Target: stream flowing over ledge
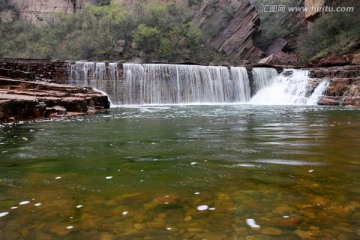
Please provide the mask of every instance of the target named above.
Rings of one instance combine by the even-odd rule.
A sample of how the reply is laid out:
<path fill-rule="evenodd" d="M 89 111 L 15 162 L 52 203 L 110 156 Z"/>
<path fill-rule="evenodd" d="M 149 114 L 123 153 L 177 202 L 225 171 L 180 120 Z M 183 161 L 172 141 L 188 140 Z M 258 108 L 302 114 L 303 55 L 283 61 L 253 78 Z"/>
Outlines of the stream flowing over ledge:
<path fill-rule="evenodd" d="M 138 64 L 118 62 L 99 62 L 79 61 L 75 62 L 43 59 L 0 59 L 0 118 L 2 122 L 6 122 L 82 114 L 95 112 L 99 109 L 108 109 L 111 105 L 146 104 L 176 104 L 199 103 L 240 103 L 285 105 L 300 104 L 334 105 L 341 106 L 360 106 L 360 65 L 354 65 L 331 67 L 303 68 L 276 66 L 261 64 L 241 67 L 221 66 L 206 66 L 183 64 Z"/>

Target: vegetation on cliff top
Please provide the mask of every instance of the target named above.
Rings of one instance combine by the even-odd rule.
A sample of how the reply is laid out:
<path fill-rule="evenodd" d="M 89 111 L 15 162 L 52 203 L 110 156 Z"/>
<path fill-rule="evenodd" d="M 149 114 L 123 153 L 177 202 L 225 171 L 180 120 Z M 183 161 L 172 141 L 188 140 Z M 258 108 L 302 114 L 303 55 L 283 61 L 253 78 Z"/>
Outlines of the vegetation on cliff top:
<path fill-rule="evenodd" d="M 273 42 L 277 38 L 281 37 L 285 38 L 289 36 L 294 34 L 301 27 L 302 21 L 297 21 L 296 16 L 300 13 L 296 12 L 289 12 L 287 7 L 296 7 L 304 5 L 304 0 L 250 0 L 253 5 L 258 9 L 260 15 L 261 23 L 261 34 L 256 37 L 256 43 L 262 50 L 266 50 Z M 280 5 L 286 6 L 285 11 L 275 11 L 277 12 L 270 11 L 270 6 L 274 6 L 278 7 Z"/>
<path fill-rule="evenodd" d="M 192 12 L 182 5 L 173 3 L 156 3 L 137 1 L 132 5 L 116 4 L 107 4 L 100 0 L 98 5 L 89 5 L 79 14 L 69 15 L 59 12 L 52 14 L 40 24 L 33 24 L 17 19 L 10 23 L 2 23 L 0 30 L 2 41 L 0 48 L 0 57 L 46 58 L 103 60 L 120 59 L 130 59 L 138 57 L 147 61 L 168 61 L 172 62 L 181 61 L 208 62 L 218 59 L 222 59 L 221 55 L 210 48 L 204 49 L 201 39 L 202 33 L 192 22 Z"/>
<path fill-rule="evenodd" d="M 220 5 L 219 0 L 213 0 L 209 1 L 210 10 L 214 8 L 223 8 L 224 16 L 215 15 L 202 25 L 201 30 L 193 24 L 194 9 L 198 8 L 203 0 L 186 0 L 186 4 L 164 3 L 136 0 L 131 4 L 122 4 L 122 0 L 94 0 L 94 5 L 88 5 L 81 13 L 69 15 L 59 12 L 50 15 L 39 24 L 34 25 L 19 18 L 19 12 L 11 0 L 0 0 L 0 57 L 46 58 L 104 60 L 130 59 L 139 58 L 145 61 L 157 61 L 180 62 L 187 61 L 203 63 L 220 63 L 227 61 L 226 56 L 216 52 L 211 46 L 210 40 L 224 27 L 224 19 L 230 18 L 239 1 L 231 0 L 227 6 Z M 339 0 L 328 0 L 326 4 L 333 6 L 353 6 L 356 11 L 349 13 L 330 13 L 324 14 L 311 25 L 308 32 L 299 29 L 303 26 L 304 13 L 274 12 L 266 11 L 265 6 L 278 5 L 293 6 L 303 6 L 305 0 L 249 0 L 260 12 L 262 33 L 255 38 L 256 45 L 264 51 L 278 37 L 294 40 L 292 51 L 296 48 L 296 40 L 298 44 L 298 54 L 304 62 L 331 54 L 343 54 L 359 48 L 360 42 L 360 20 L 359 16 L 360 2 L 356 0 L 343 1 Z"/>
<path fill-rule="evenodd" d="M 345 3 L 339 4 L 335 4 L 339 1 L 333 1 L 336 6 L 354 7 L 354 12 L 338 12 L 328 13 L 322 17 L 316 20 L 314 24 L 310 27 L 309 31 L 301 36 L 299 40 L 299 52 L 301 57 L 304 62 L 329 55 L 339 55 L 348 53 L 360 48 L 360 20 L 359 16 L 360 2 L 354 0 L 350 0 Z"/>

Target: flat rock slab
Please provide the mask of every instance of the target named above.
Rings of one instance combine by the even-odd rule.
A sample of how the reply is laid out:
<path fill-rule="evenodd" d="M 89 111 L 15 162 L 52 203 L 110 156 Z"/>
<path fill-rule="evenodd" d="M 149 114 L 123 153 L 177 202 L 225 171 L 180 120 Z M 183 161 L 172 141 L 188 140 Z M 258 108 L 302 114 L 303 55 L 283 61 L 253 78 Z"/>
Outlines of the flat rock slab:
<path fill-rule="evenodd" d="M 82 114 L 93 113 L 97 110 L 110 108 L 110 103 L 108 97 L 88 87 L 83 87 L 51 83 L 21 80 L 5 78 L 0 78 L 0 122 L 11 122 L 23 120 L 32 120 L 55 117 L 72 116 Z"/>

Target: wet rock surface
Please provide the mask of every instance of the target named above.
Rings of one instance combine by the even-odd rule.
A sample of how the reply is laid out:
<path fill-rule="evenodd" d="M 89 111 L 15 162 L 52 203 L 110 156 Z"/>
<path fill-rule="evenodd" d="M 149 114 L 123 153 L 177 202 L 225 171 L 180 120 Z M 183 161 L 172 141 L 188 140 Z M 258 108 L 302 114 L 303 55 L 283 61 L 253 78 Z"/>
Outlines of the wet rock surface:
<path fill-rule="evenodd" d="M 269 56 L 260 60 L 259 63 L 260 64 L 265 64 L 280 65 L 289 66 L 296 65 L 297 61 L 298 61 L 297 57 L 293 54 L 291 54 L 281 51 L 280 51 L 275 54 L 272 54 Z"/>
<path fill-rule="evenodd" d="M 0 76 L 5 77 L 21 79 L 34 80 L 38 80 L 43 79 L 52 80 L 58 82 L 64 82 L 67 77 L 67 69 L 68 63 L 64 61 L 47 59 L 32 59 L 10 58 L 0 59 Z"/>
<path fill-rule="evenodd" d="M 18 80 L 7 78 L 0 78 L 0 122 L 11 122 L 25 120 L 34 120 L 38 119 L 68 116 L 72 116 L 82 114 L 91 113 L 101 109 L 106 109 L 110 107 L 108 97 L 90 88 L 70 86 L 71 85 L 62 85 L 53 83 Z"/>
<path fill-rule="evenodd" d="M 321 97 L 318 103 L 319 105 L 342 106 L 353 106 L 360 107 L 360 66 L 358 65 L 353 66 L 349 65 L 348 66 L 338 67 L 332 67 L 324 68 L 326 67 L 313 68 L 309 69 L 310 71 L 310 77 L 319 79 L 321 81 L 331 81 L 325 93 L 325 96 Z"/>

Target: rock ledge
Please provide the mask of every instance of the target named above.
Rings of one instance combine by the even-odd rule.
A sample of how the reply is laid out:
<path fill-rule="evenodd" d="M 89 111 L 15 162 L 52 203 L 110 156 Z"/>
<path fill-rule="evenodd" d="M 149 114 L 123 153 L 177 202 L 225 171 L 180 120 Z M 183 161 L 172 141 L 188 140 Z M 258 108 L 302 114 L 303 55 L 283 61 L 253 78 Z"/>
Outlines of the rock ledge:
<path fill-rule="evenodd" d="M 33 120 L 57 117 L 81 115 L 95 112 L 98 110 L 110 108 L 110 103 L 108 97 L 87 87 L 82 87 L 44 82 L 30 81 L 6 78 L 0 78 L 0 122 L 13 122 L 27 120 Z"/>

